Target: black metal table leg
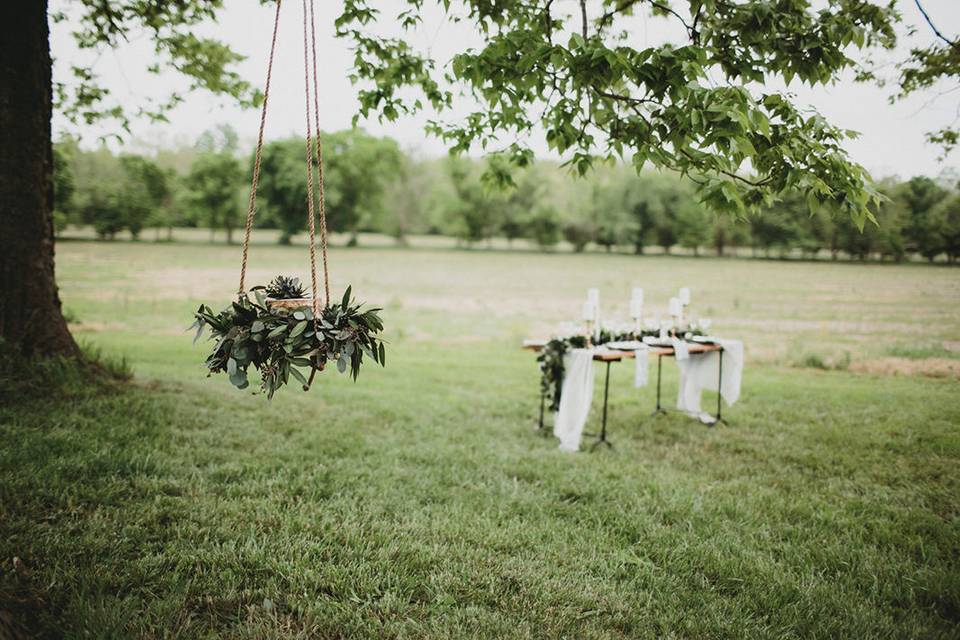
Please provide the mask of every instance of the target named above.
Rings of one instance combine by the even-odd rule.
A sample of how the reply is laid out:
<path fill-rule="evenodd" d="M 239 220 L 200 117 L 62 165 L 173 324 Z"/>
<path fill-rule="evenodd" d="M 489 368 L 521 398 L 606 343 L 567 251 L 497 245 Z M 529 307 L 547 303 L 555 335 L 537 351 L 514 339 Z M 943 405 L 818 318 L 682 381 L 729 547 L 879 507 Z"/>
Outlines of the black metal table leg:
<path fill-rule="evenodd" d="M 540 400 L 539 416 L 538 425 L 538 430 L 541 431 L 544 429 L 544 421 L 545 399 L 545 393 L 541 387 Z"/>
<path fill-rule="evenodd" d="M 662 361 L 662 354 L 658 354 L 657 384 L 656 407 L 652 415 L 654 417 L 661 414 L 666 414 L 666 410 L 661 407 L 661 383 Z"/>
<path fill-rule="evenodd" d="M 592 449 L 602 444 L 612 448 L 612 443 L 607 440 L 606 433 L 608 406 L 608 396 L 609 388 L 610 368 L 611 362 L 607 360 L 606 365 L 604 392 L 604 399 L 602 415 L 601 430 L 599 438 L 592 446 Z"/>
<path fill-rule="evenodd" d="M 722 389 L 723 363 L 724 349 L 720 348 L 719 353 L 718 385 L 717 395 L 717 408 L 716 419 L 709 427 L 719 423 L 728 424 L 722 417 L 722 395 L 721 391 Z"/>

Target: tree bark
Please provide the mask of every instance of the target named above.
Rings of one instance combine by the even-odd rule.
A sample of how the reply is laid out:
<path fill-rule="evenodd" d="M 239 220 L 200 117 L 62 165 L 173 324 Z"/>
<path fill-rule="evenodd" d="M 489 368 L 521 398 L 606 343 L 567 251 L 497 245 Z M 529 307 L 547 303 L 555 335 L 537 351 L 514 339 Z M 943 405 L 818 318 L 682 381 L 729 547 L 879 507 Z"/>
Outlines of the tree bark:
<path fill-rule="evenodd" d="M 0 3 L 0 128 L 4 143 L 0 159 L 0 337 L 10 347 L 28 357 L 54 355 L 79 356 L 80 352 L 63 316 L 54 271 L 54 244 L 51 122 L 52 104 L 52 73 L 47 16 L 47 0 L 7 0 Z"/>

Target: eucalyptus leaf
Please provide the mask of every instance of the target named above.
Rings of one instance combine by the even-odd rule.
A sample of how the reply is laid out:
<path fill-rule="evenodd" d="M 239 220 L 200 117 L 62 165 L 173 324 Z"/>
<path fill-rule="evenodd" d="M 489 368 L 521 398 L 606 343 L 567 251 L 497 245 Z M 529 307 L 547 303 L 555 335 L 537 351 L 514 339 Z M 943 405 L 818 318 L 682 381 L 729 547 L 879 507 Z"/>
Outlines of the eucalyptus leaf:
<path fill-rule="evenodd" d="M 309 323 L 305 320 L 303 320 L 297 324 L 290 333 L 290 337 L 296 337 L 303 333 L 306 329 Z"/>

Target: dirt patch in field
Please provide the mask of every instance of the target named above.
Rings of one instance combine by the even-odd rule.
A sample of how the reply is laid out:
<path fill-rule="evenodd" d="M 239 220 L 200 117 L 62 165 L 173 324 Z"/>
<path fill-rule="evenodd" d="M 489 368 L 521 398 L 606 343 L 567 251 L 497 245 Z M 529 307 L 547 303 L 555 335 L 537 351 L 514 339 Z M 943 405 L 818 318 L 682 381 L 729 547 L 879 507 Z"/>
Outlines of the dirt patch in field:
<path fill-rule="evenodd" d="M 130 327 L 126 324 L 117 322 L 106 322 L 85 321 L 77 323 L 69 323 L 70 330 L 75 333 L 87 333 L 106 332 L 127 330 Z"/>
<path fill-rule="evenodd" d="M 852 362 L 849 369 L 854 372 L 884 375 L 897 375 L 920 376 L 943 378 L 960 378 L 960 361 L 944 358 L 929 358 L 915 359 L 895 357 L 886 357 Z"/>

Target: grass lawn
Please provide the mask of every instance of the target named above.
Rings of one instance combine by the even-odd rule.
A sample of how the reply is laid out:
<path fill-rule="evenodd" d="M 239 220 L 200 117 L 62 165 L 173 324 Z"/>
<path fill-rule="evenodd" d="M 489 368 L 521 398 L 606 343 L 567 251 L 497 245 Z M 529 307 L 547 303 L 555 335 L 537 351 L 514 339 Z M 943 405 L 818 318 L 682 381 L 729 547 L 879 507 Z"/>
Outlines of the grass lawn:
<path fill-rule="evenodd" d="M 236 286 L 237 247 L 70 241 L 58 246 L 59 277 L 77 337 L 109 354 L 126 356 L 137 374 L 131 384 L 102 388 L 68 383 L 59 395 L 29 395 L 0 404 L 0 607 L 43 637 L 436 638 L 770 638 L 958 637 L 960 629 L 960 381 L 949 373 L 960 343 L 960 270 L 917 265 L 871 266 L 680 258 L 372 248 L 332 252 L 334 290 L 351 283 L 360 298 L 384 304 L 390 342 L 386 369 L 365 368 L 356 384 L 328 372 L 310 394 L 284 388 L 274 401 L 234 390 L 224 378 L 204 378 L 205 345 L 193 347 L 183 330 L 198 302 L 225 305 Z M 695 311 L 713 318 L 717 334 L 743 338 L 748 348 L 743 397 L 726 414 L 732 425 L 709 429 L 674 414 L 651 420 L 653 389 L 632 390 L 629 366 L 613 367 L 610 432 L 616 449 L 590 454 L 559 453 L 555 440 L 535 435 L 538 375 L 532 355 L 517 348 L 519 340 L 575 315 L 586 287 L 599 285 L 606 310 L 623 312 L 634 284 L 662 308 L 676 286 L 692 287 Z M 261 245 L 251 251 L 252 283 L 280 273 L 304 275 L 305 249 Z M 675 392 L 675 367 L 666 365 L 666 398 Z"/>

